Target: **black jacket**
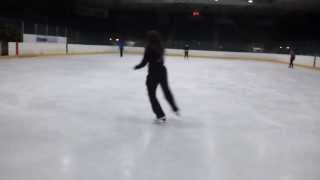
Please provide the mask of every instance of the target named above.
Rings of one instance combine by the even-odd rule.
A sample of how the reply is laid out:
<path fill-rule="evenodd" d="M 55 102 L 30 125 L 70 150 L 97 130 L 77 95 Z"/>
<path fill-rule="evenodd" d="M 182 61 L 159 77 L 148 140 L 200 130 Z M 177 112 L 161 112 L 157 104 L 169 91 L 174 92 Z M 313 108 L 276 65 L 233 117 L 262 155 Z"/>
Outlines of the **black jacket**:
<path fill-rule="evenodd" d="M 189 45 L 185 45 L 184 48 L 185 51 L 189 51 L 190 50 L 190 46 Z"/>
<path fill-rule="evenodd" d="M 144 66 L 148 64 L 149 68 L 149 74 L 158 73 L 164 68 L 164 57 L 163 59 L 164 50 L 150 46 L 147 46 L 145 50 L 143 59 L 139 65 L 135 66 L 135 69 L 139 69 L 144 67 Z"/>

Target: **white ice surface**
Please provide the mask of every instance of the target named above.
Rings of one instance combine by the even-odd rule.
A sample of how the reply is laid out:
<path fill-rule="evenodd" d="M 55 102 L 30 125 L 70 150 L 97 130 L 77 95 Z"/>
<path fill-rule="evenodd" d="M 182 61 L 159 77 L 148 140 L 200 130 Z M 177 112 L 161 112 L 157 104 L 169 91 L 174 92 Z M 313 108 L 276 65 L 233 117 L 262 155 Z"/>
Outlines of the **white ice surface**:
<path fill-rule="evenodd" d="M 180 57 L 167 57 L 170 85 L 183 116 L 178 119 L 172 114 L 159 89 L 158 96 L 169 118 L 169 122 L 165 125 L 152 124 L 153 117 L 145 88 L 146 69 L 133 72 L 132 67 L 141 60 L 141 56 L 126 56 L 123 60 L 114 55 L 89 55 L 91 56 L 49 57 L 21 59 L 0 60 L 0 180 L 7 180 L 320 180 L 320 72 L 299 68 L 292 70 L 285 65 L 260 62 L 196 59 L 186 62 Z"/>

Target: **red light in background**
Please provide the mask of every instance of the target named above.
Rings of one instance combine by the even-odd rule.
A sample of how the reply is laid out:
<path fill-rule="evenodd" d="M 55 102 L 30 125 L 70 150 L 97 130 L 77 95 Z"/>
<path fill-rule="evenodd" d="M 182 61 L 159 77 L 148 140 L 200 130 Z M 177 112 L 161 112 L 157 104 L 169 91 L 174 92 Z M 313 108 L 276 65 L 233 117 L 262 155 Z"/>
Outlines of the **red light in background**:
<path fill-rule="evenodd" d="M 200 16 L 200 12 L 198 10 L 194 10 L 192 14 L 194 16 Z"/>

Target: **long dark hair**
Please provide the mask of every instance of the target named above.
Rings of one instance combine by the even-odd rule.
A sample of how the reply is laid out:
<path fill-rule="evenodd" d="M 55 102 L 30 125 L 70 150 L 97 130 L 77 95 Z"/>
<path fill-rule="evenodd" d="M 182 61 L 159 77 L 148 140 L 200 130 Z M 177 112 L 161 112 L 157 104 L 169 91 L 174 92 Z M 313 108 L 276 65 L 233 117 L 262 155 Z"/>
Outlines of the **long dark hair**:
<path fill-rule="evenodd" d="M 161 56 L 164 54 L 164 50 L 161 40 L 160 35 L 157 31 L 151 30 L 153 31 L 148 31 L 147 34 L 147 45 L 146 47 L 151 49 L 156 52 Z"/>

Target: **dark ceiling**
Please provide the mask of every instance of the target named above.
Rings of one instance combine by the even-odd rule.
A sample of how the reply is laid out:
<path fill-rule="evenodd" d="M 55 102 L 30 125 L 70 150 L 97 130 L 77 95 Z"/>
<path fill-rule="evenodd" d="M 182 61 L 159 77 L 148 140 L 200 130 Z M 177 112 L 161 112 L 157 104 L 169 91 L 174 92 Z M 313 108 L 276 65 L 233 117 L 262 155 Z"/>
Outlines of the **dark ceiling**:
<path fill-rule="evenodd" d="M 78 14 L 99 14 L 108 13 L 108 11 L 115 10 L 128 11 L 133 10 L 138 11 L 151 9 L 156 11 L 171 12 L 182 12 L 191 11 L 195 9 L 205 12 L 216 13 L 220 13 L 237 14 L 241 13 L 245 14 L 249 13 L 254 14 L 284 14 L 289 12 L 312 13 L 320 13 L 320 0 L 253 0 L 253 3 L 249 3 L 248 0 L 75 0 L 75 9 Z"/>
<path fill-rule="evenodd" d="M 305 13 L 313 13 L 320 14 L 320 0 L 251 0 L 254 2 L 249 4 L 248 0 L 30 0 L 26 1 L 16 0 L 2 0 L 0 8 L 0 15 L 4 13 L 25 15 L 32 14 L 38 14 L 45 15 L 50 14 L 63 16 L 67 14 L 73 14 L 87 16 L 92 16 L 107 17 L 111 11 L 118 11 L 122 12 L 129 11 L 155 11 L 163 13 L 172 12 L 176 13 L 185 12 L 190 12 L 195 9 L 197 9 L 204 13 L 211 12 L 209 13 L 230 14 L 247 14 L 249 13 L 255 15 L 279 15 L 292 12 Z"/>
<path fill-rule="evenodd" d="M 205 6 L 212 7 L 219 6 L 217 7 L 231 6 L 246 7 L 244 6 L 261 7 L 271 7 L 284 9 L 291 10 L 317 10 L 320 4 L 320 0 L 253 0 L 252 4 L 248 3 L 248 0 L 75 0 L 76 4 L 81 6 L 82 5 L 87 5 L 98 6 L 106 8 L 125 7 L 137 5 L 140 6 L 146 6 L 153 7 L 169 5 L 172 6 L 176 5 L 197 6 Z"/>
<path fill-rule="evenodd" d="M 218 4 L 227 5 L 248 5 L 247 0 L 217 0 L 219 1 L 211 0 L 78 0 L 78 2 L 86 2 L 109 5 L 116 4 L 127 4 L 131 3 L 148 4 L 171 4 L 178 3 L 197 4 L 213 4 L 220 5 Z M 263 4 L 290 5 L 294 4 L 299 5 L 305 5 L 319 3 L 319 1 L 317 0 L 255 0 L 254 2 L 257 4 Z"/>

